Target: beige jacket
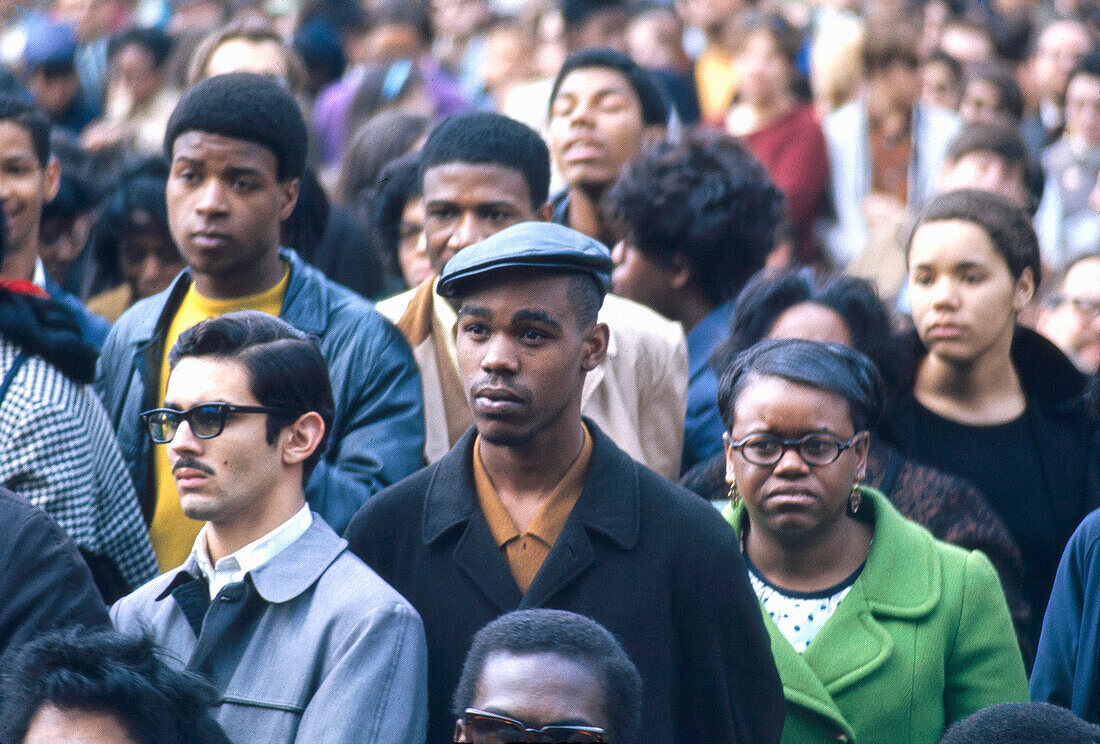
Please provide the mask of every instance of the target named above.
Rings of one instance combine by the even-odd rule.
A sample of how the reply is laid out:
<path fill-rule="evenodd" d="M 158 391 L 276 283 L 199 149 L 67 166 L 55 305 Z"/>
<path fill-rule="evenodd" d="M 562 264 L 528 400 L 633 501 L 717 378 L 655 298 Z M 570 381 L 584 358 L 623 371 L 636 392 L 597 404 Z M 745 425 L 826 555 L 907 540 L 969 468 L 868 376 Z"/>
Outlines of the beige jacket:
<path fill-rule="evenodd" d="M 688 370 L 686 342 L 680 325 L 635 302 L 608 294 L 598 316 L 610 329 L 608 352 L 603 363 L 587 375 L 582 396 L 582 411 L 629 455 L 670 480 L 679 476 L 686 405 Z M 438 348 L 446 348 L 450 369 L 457 375 L 454 331 L 457 318 L 453 308 L 433 292 L 431 337 L 409 339 L 422 376 L 426 435 L 425 456 L 430 463 L 438 460 L 452 447 Z M 377 309 L 400 327 L 407 325 L 400 322 L 421 286 L 377 303 Z"/>

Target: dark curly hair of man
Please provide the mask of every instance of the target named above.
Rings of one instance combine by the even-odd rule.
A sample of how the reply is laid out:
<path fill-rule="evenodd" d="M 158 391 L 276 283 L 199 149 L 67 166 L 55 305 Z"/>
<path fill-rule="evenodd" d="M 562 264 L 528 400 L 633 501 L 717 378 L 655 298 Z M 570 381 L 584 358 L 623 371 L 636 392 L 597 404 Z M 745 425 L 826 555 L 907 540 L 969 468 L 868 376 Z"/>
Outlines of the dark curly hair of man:
<path fill-rule="evenodd" d="M 728 135 L 712 132 L 686 134 L 677 141 L 662 140 L 647 147 L 625 170 L 603 200 L 605 217 L 633 247 L 654 261 L 670 265 L 677 254 L 692 267 L 692 280 L 716 306 L 733 297 L 764 262 L 774 247 L 776 230 L 784 215 L 784 198 L 757 159 L 744 147 Z"/>
<path fill-rule="evenodd" d="M 154 643 L 148 639 L 126 636 L 112 630 L 91 630 L 77 627 L 51 632 L 26 645 L 6 667 L 0 692 L 0 744 L 22 744 L 37 713 L 48 706 L 65 711 L 91 712 L 112 715 L 135 744 L 232 744 L 209 712 L 218 699 L 215 690 L 201 678 L 189 672 L 173 669 L 157 656 Z"/>

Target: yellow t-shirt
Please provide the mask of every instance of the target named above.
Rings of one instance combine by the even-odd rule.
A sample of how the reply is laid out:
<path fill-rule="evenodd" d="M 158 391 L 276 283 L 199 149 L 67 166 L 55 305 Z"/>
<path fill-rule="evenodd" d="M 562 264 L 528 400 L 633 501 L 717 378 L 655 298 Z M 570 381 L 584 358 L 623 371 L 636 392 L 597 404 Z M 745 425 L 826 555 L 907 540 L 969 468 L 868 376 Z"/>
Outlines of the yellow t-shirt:
<path fill-rule="evenodd" d="M 150 535 L 160 570 L 165 571 L 181 565 L 188 557 L 203 523 L 186 517 L 182 512 L 177 491 L 164 445 L 155 445 L 152 454 L 156 480 L 156 500 Z M 273 288 L 255 295 L 230 299 L 212 299 L 200 295 L 192 283 L 168 329 L 159 379 L 159 402 L 164 400 L 169 374 L 168 353 L 182 332 L 204 319 L 239 310 L 255 310 L 278 316 L 282 308 L 289 280 L 289 267 L 281 279 Z"/>
<path fill-rule="evenodd" d="M 701 118 L 704 124 L 715 125 L 722 125 L 729 108 L 735 97 L 739 85 L 733 65 L 733 56 L 726 51 L 715 47 L 709 47 L 696 59 L 695 78 L 701 113 Z"/>

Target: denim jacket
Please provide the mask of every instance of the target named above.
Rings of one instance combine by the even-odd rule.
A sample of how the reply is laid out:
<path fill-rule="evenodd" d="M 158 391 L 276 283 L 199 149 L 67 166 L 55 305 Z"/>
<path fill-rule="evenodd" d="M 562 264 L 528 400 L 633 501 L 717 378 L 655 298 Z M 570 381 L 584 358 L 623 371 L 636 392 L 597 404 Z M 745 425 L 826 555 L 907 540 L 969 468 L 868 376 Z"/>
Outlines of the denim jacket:
<path fill-rule="evenodd" d="M 424 430 L 420 376 L 405 338 L 364 299 L 330 281 L 287 248 L 279 253 L 290 266 L 290 277 L 280 317 L 303 332 L 315 334 L 329 369 L 335 403 L 335 416 L 327 450 L 314 471 L 306 488 L 310 507 L 339 532 L 370 495 L 416 471 L 423 463 Z M 137 303 L 114 324 L 99 360 L 96 385 L 115 430 L 147 519 L 153 515 L 155 494 L 150 442 L 140 422 L 139 412 L 159 406 L 159 378 L 166 332 L 190 285 L 190 271 L 185 269 L 167 290 Z"/>

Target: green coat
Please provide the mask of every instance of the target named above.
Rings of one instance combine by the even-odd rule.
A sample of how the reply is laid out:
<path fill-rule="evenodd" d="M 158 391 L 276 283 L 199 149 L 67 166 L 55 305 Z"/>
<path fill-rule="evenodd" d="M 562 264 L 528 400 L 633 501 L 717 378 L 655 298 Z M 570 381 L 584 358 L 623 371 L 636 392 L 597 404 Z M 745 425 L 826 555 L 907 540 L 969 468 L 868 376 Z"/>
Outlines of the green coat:
<path fill-rule="evenodd" d="M 862 509 L 870 509 L 874 519 L 874 537 L 864 570 L 805 652 L 798 655 L 766 613 L 764 618 L 788 707 L 781 743 L 839 742 L 862 744 L 936 744 L 946 726 L 992 704 L 1028 700 L 1027 679 L 1006 603 L 996 572 L 982 552 L 965 550 L 936 540 L 924 528 L 902 517 L 881 493 L 865 487 Z M 746 512 L 742 504 L 723 513 L 740 535 Z"/>

